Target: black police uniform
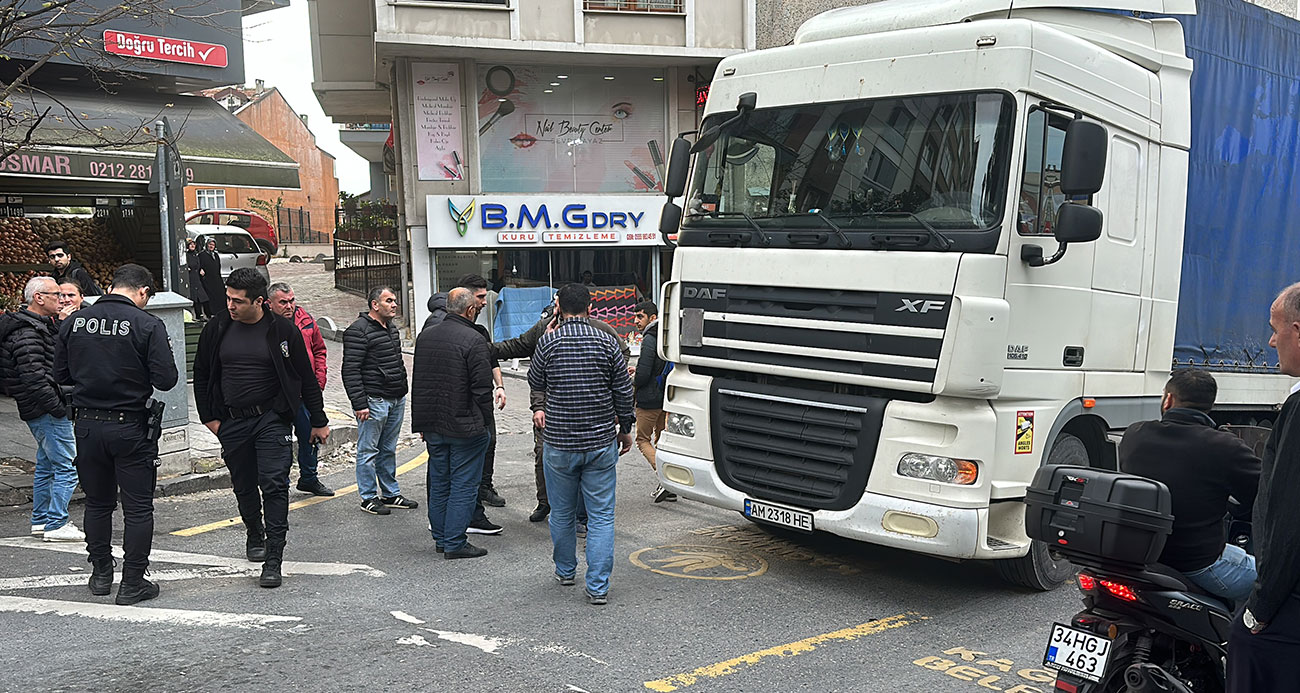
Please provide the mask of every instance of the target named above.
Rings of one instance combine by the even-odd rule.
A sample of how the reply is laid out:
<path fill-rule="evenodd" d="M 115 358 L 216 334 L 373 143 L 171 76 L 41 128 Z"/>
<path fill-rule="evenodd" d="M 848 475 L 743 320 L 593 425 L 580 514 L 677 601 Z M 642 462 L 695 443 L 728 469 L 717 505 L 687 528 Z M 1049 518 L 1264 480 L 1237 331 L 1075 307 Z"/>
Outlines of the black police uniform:
<path fill-rule="evenodd" d="M 178 372 L 164 323 L 123 296 L 109 293 L 63 322 L 56 348 L 54 375 L 59 384 L 72 386 L 70 401 L 73 409 L 77 452 L 75 461 L 81 486 L 86 496 L 84 525 L 90 561 L 98 566 L 106 560 L 111 568 L 112 517 L 120 491 L 125 530 L 124 537 L 123 585 L 140 581 L 148 565 L 153 531 L 153 496 L 156 480 L 157 441 L 149 435 L 147 403 L 155 389 L 166 391 L 178 384 Z"/>
<path fill-rule="evenodd" d="M 263 560 L 278 574 L 288 529 L 288 490 L 291 461 L 291 422 L 304 404 L 313 427 L 328 426 L 321 391 L 300 330 L 291 322 L 264 308 L 263 317 L 253 326 L 235 322 L 225 310 L 208 322 L 200 336 L 194 364 L 194 386 L 196 405 L 202 422 L 220 421 L 217 434 L 248 537 L 247 548 L 249 560 Z"/>

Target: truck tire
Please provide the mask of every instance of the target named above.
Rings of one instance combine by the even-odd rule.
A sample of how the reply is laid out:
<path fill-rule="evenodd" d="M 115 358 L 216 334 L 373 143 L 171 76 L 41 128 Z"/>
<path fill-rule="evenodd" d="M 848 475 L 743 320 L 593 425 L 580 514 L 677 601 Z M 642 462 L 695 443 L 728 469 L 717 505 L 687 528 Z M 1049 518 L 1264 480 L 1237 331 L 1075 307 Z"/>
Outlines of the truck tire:
<path fill-rule="evenodd" d="M 1051 591 L 1065 583 L 1076 572 L 1076 568 L 1064 559 L 1055 559 L 1051 555 L 1047 544 L 1034 540 L 1028 553 L 1024 557 L 995 561 L 997 569 L 1003 579 L 1013 584 L 1039 591 Z M 1076 436 L 1062 432 L 1054 442 L 1045 465 L 1060 465 L 1090 466 L 1090 460 L 1085 444 Z"/>

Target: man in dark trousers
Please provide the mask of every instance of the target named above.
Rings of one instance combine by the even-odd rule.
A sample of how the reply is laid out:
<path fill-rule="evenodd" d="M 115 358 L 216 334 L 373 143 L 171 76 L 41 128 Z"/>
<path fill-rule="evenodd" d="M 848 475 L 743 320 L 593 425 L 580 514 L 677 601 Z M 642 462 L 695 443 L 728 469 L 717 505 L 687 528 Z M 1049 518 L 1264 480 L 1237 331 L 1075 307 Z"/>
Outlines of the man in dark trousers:
<path fill-rule="evenodd" d="M 633 370 L 633 382 L 635 390 L 636 418 L 636 445 L 651 466 L 652 470 L 656 470 L 655 446 L 666 424 L 666 414 L 663 409 L 664 391 L 664 371 L 667 364 L 658 356 L 658 316 L 657 307 L 652 301 L 643 301 L 636 306 L 634 316 L 635 325 L 642 335 L 639 356 Z M 678 496 L 658 485 L 652 495 L 653 502 L 676 501 Z"/>
<path fill-rule="evenodd" d="M 122 606 L 157 597 L 159 588 L 144 577 L 149 561 L 153 529 L 153 495 L 156 482 L 157 438 L 150 432 L 148 404 L 155 389 L 168 391 L 178 383 L 178 370 L 165 326 L 160 319 L 142 310 L 154 292 L 154 278 L 146 268 L 129 263 L 115 270 L 109 293 L 63 322 L 56 347 L 54 371 L 58 383 L 72 386 L 70 398 L 77 442 L 76 466 L 85 501 L 84 529 L 92 572 L 88 585 L 92 594 L 103 597 L 111 592 L 114 568 L 111 550 L 112 516 L 119 498 L 123 507 L 123 576 L 115 601 Z"/>
<path fill-rule="evenodd" d="M 419 504 L 401 495 L 396 474 L 396 447 L 404 416 L 408 389 L 407 374 L 402 352 L 400 335 L 394 322 L 399 308 L 396 294 L 390 287 L 376 287 L 369 292 L 369 312 L 362 313 L 343 333 L 342 381 L 358 422 L 357 434 L 356 479 L 363 512 L 378 515 L 391 515 L 390 508 L 415 509 Z"/>
<path fill-rule="evenodd" d="M 330 435 L 321 392 L 298 326 L 272 312 L 266 304 L 267 281 L 251 267 L 233 270 L 226 282 L 227 311 L 211 320 L 202 330 L 194 363 L 195 401 L 201 421 L 218 437 L 247 534 L 246 555 L 251 562 L 264 562 L 259 584 L 270 589 L 282 583 L 281 567 L 288 526 L 288 485 L 291 464 L 291 424 L 300 406 L 305 405 L 311 418 L 311 442 L 323 441 Z"/>
<path fill-rule="evenodd" d="M 617 459 L 632 448 L 634 416 L 632 383 L 618 341 L 589 322 L 590 293 L 584 285 L 570 284 L 560 289 L 557 298 L 562 320 L 558 327 L 541 338 L 528 371 L 530 388 L 545 395 L 544 408 L 534 412 L 534 424 L 543 429 L 545 474 L 552 507 L 550 524 L 556 580 L 562 585 L 573 585 L 576 577 L 576 516 L 579 497 L 583 499 L 589 519 L 586 546 L 586 593 L 591 604 L 606 604 L 614 555 L 614 514 Z"/>
<path fill-rule="evenodd" d="M 1209 415 L 1217 396 L 1217 383 L 1210 373 L 1193 368 L 1175 371 L 1164 389 L 1161 420 L 1135 423 L 1126 430 L 1118 450 L 1121 471 L 1162 481 L 1170 490 L 1175 521 L 1159 562 L 1180 571 L 1203 590 L 1232 601 L 1245 600 L 1256 578 L 1255 559 L 1239 546 L 1227 543 L 1225 519 L 1230 495 L 1239 503 L 1237 513 L 1247 518 L 1253 505 L 1259 481 L 1260 460 L 1239 437 L 1219 429 Z"/>
<path fill-rule="evenodd" d="M 494 489 L 493 480 L 497 436 L 494 416 L 487 423 L 487 428 L 492 437 L 487 450 L 483 467 L 483 476 L 480 486 L 479 497 L 468 531 L 479 534 L 500 534 L 503 528 L 487 519 L 483 505 L 502 507 L 507 503 Z M 488 282 L 477 274 L 462 275 L 457 286 L 471 291 L 479 305 L 479 314 L 487 307 Z M 439 293 L 430 298 L 428 305 L 430 313 L 423 326 L 423 330 L 441 323 L 446 317 L 447 294 Z M 499 360 L 492 358 L 492 374 L 494 386 L 494 401 L 497 409 L 504 409 L 507 403 Z M 491 342 L 490 335 L 485 327 L 475 321 L 474 326 L 483 336 L 486 341 Z"/>
<path fill-rule="evenodd" d="M 537 345 L 542 336 L 558 325 L 558 305 L 554 301 L 542 314 L 539 320 L 521 336 L 492 344 L 493 356 L 498 361 L 510 359 L 529 358 L 533 356 Z M 534 456 L 537 505 L 528 518 L 532 523 L 546 520 L 550 512 L 543 462 L 543 436 L 541 427 L 534 426 Z M 616 339 L 625 361 L 631 358 L 630 349 L 614 328 L 600 320 L 589 317 L 589 324 Z M 545 401 L 541 393 L 531 392 L 530 405 L 534 411 L 540 408 Z"/>
<path fill-rule="evenodd" d="M 1300 691 L 1300 679 L 1295 675 L 1293 661 L 1300 650 L 1300 516 L 1295 509 L 1295 499 L 1300 496 L 1300 392 L 1293 392 L 1284 402 L 1265 447 L 1252 527 L 1258 571 L 1257 582 L 1244 610 L 1235 619 L 1229 642 L 1227 673 L 1229 693 L 1286 693 Z M 1294 377 L 1300 376 L 1300 282 L 1284 289 L 1270 307 L 1271 346 L 1277 350 L 1280 373 Z"/>
<path fill-rule="evenodd" d="M 76 283 L 81 289 L 83 296 L 97 296 L 102 295 L 102 290 L 86 269 L 77 261 L 72 258 L 68 244 L 62 240 L 54 240 L 48 244 L 46 249 L 47 257 L 54 269 L 53 278 L 61 284 L 68 280 Z"/>
<path fill-rule="evenodd" d="M 428 451 L 428 508 L 430 528 L 437 550 L 447 559 L 474 558 L 486 555 L 487 550 L 468 543 L 466 534 L 477 500 L 484 456 L 491 436 L 486 425 L 492 418 L 493 401 L 490 350 L 488 343 L 474 326 L 480 304 L 469 289 L 457 288 L 449 292 L 447 303 L 448 314 L 443 321 L 422 331 L 416 342 L 413 382 L 412 430 L 423 435 Z"/>

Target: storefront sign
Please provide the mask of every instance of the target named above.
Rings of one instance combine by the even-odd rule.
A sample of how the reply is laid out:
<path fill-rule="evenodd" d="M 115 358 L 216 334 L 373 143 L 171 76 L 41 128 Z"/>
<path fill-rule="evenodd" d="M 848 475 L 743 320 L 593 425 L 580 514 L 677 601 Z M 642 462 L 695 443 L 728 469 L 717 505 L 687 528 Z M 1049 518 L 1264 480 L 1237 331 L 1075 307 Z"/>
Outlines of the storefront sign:
<path fill-rule="evenodd" d="M 228 51 L 224 45 L 111 30 L 104 30 L 104 50 L 115 55 L 220 68 L 225 68 L 228 64 Z"/>
<path fill-rule="evenodd" d="M 414 106 L 414 128 L 419 180 L 461 180 L 463 176 L 463 154 L 465 150 L 461 127 L 461 106 L 459 68 L 456 63 L 414 63 L 412 67 Z"/>
<path fill-rule="evenodd" d="M 429 248 L 480 248 L 506 246 L 566 247 L 599 245 L 612 246 L 650 246 L 663 244 L 657 226 L 663 198 L 650 195 L 609 196 L 603 195 L 574 196 L 500 195 L 461 196 L 432 195 L 427 197 Z"/>
<path fill-rule="evenodd" d="M 103 153 L 87 149 L 81 152 L 23 149 L 0 161 L 0 176 L 16 176 L 50 178 L 73 180 L 95 180 L 148 184 L 153 175 L 154 153 L 131 155 Z M 250 187 L 285 187 L 283 170 L 297 166 L 271 163 L 260 165 L 238 162 L 187 160 L 184 175 L 187 184 L 207 184 L 226 185 L 237 181 Z"/>

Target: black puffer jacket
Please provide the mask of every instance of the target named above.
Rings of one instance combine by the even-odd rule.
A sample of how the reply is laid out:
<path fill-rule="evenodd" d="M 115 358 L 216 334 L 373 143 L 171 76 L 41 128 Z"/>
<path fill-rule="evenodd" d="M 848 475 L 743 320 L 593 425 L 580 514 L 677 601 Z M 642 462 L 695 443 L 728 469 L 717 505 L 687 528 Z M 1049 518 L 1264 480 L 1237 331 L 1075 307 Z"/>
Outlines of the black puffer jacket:
<path fill-rule="evenodd" d="M 0 378 L 4 383 L 4 388 L 16 401 L 20 417 L 23 421 L 30 421 L 47 414 L 60 418 L 68 416 L 61 390 L 53 376 L 53 368 L 58 330 L 51 318 L 44 318 L 24 308 L 17 312 L 0 315 Z"/>
<path fill-rule="evenodd" d="M 433 433 L 456 438 L 474 437 L 487 431 L 485 422 L 492 420 L 493 383 L 488 342 L 473 323 L 458 315 L 448 315 L 442 322 L 422 331 L 417 340 L 413 367 L 412 432 Z"/>
<path fill-rule="evenodd" d="M 659 410 L 663 408 L 664 387 L 659 378 L 667 364 L 659 358 L 657 348 L 659 323 L 656 319 L 646 330 L 644 334 L 633 380 L 635 391 L 635 403 L 637 408 L 648 410 Z"/>
<path fill-rule="evenodd" d="M 358 411 L 369 408 L 368 398 L 397 399 L 408 393 L 407 373 L 402 355 L 400 335 L 395 324 L 391 322 L 386 328 L 366 313 L 361 313 L 356 321 L 346 329 L 343 335 L 344 352 L 341 374 L 346 393 L 354 409 Z"/>
<path fill-rule="evenodd" d="M 446 318 L 447 292 L 442 292 L 433 295 L 428 301 L 427 306 L 430 314 L 422 326 L 422 331 L 442 322 Z"/>

